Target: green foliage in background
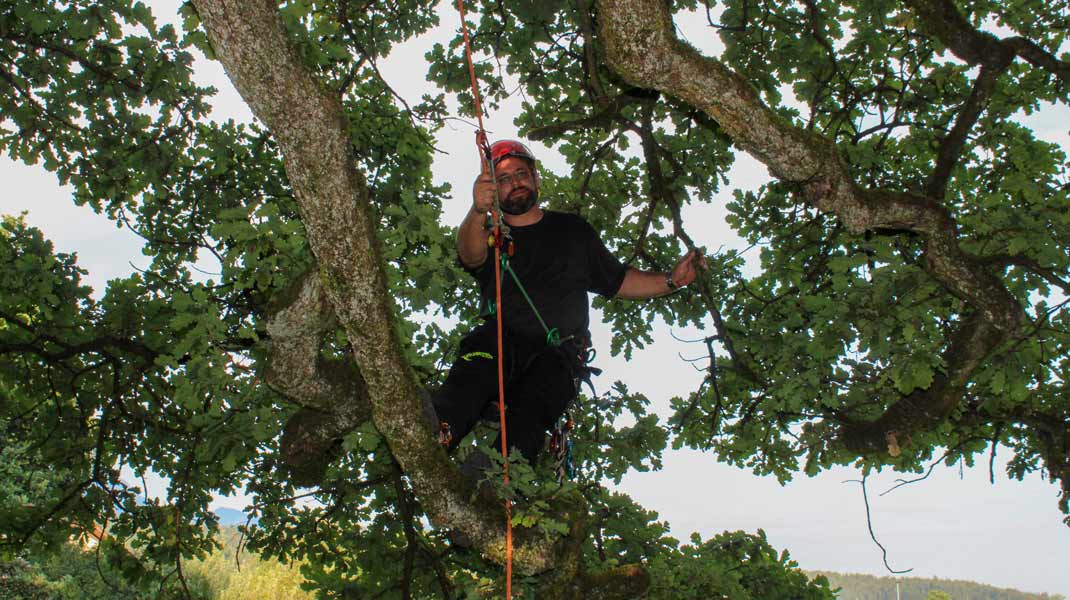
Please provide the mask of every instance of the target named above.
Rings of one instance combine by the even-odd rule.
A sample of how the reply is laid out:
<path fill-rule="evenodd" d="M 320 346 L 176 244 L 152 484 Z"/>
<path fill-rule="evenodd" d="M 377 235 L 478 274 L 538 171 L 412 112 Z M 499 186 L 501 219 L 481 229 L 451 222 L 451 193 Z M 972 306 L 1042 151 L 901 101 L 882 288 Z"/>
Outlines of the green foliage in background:
<path fill-rule="evenodd" d="M 180 27 L 162 25 L 142 2 L 103 0 L 89 4 L 11 0 L 0 6 L 0 153 L 51 172 L 74 191 L 72 200 L 140 236 L 148 266 L 95 291 L 83 285 L 75 256 L 59 253 L 24 217 L 4 216 L 0 232 L 0 558 L 70 551 L 64 542 L 104 525 L 109 535 L 98 564 L 124 586 L 155 598 L 257 590 L 243 573 L 221 580 L 209 567 L 223 559 L 211 497 L 247 489 L 255 502 L 246 541 L 280 594 L 299 582 L 322 598 L 470 598 L 491 592 L 502 571 L 427 523 L 408 480 L 372 422 L 336 436 L 313 486 L 286 470 L 284 431 L 303 407 L 264 383 L 272 347 L 265 323 L 290 285 L 316 266 L 274 133 L 261 126 L 209 119 L 213 90 L 194 83 L 193 51 L 214 55 L 192 4 L 182 6 Z M 547 206 L 587 217 L 620 257 L 639 269 L 666 270 L 687 246 L 713 250 L 697 290 L 643 303 L 597 300 L 615 333 L 611 352 L 627 355 L 648 343 L 657 321 L 709 330 L 707 379 L 663 420 L 649 411 L 649 400 L 619 384 L 575 407 L 578 474 L 566 489 L 588 503 L 591 532 L 577 558 L 592 571 L 639 563 L 648 571 L 651 598 L 831 598 L 825 579 L 810 580 L 760 534 L 729 533 L 681 545 L 655 515 L 605 486 L 632 470 L 657 469 L 666 448 L 687 446 L 783 481 L 841 464 L 919 472 L 932 460 L 970 463 L 999 444 L 1012 449 L 1010 476 L 1043 471 L 1070 496 L 1069 310 L 1070 191 L 1064 149 L 1039 138 L 1021 119 L 1048 103 L 1067 103 L 1066 55 L 1052 56 L 1056 66 L 1018 58 L 998 72 L 935 201 L 945 210 L 968 268 L 983 268 L 1018 304 L 1023 324 L 969 373 L 948 411 L 877 447 L 846 444 L 843 434 L 924 393 L 948 372 L 956 332 L 979 314 L 931 274 L 929 249 L 914 231 L 880 229 L 858 233 L 811 204 L 803 181 L 776 181 L 754 192 L 735 191 L 726 219 L 750 247 L 726 250 L 689 211 L 736 187 L 726 177 L 740 149 L 709 115 L 674 97 L 624 83 L 602 60 L 594 2 L 474 2 L 475 43 L 491 107 L 510 93 L 524 93 L 521 130 L 559 150 L 569 170 L 542 176 Z M 801 4 L 730 0 L 708 22 L 725 47 L 721 56 L 784 121 L 834 142 L 838 159 L 859 185 L 929 194 L 949 136 L 978 87 L 977 73 L 949 55 L 938 34 L 918 25 L 918 3 L 809 1 Z M 434 92 L 410 104 L 387 85 L 376 63 L 393 48 L 437 24 L 436 3 L 422 0 L 360 3 L 298 0 L 279 4 L 279 18 L 308 67 L 344 105 L 350 142 L 369 190 L 397 326 L 407 361 L 426 389 L 441 383 L 454 343 L 476 313 L 472 284 L 455 263 L 451 231 L 439 218 L 448 189 L 430 177 L 436 137 L 446 135 L 447 98 L 471 106 L 458 39 L 428 53 Z M 1070 31 L 1064 15 L 1033 2 L 977 3 L 959 7 L 969 28 L 992 20 L 1049 54 L 1058 52 Z M 562 497 L 545 462 L 530 470 L 521 517 L 536 515 Z M 352 358 L 340 328 L 324 340 L 319 354 L 332 365 Z M 147 498 L 141 479 L 154 472 L 170 482 L 163 498 Z M 705 17 L 703 4 L 687 0 L 671 6 Z M 571 523 L 545 522 L 544 531 L 562 531 Z M 539 581 L 517 583 L 530 598 Z"/>
<path fill-rule="evenodd" d="M 973 262 L 989 266 L 1019 305 L 1024 324 L 968 377 L 956 403 L 936 425 L 899 430 L 903 448 L 891 453 L 845 445 L 842 432 L 875 420 L 901 399 L 926 391 L 955 358 L 952 335 L 974 311 L 928 271 L 925 238 L 904 226 L 854 234 L 839 219 L 814 207 L 801 182 L 776 181 L 746 194 L 726 177 L 740 150 L 707 114 L 671 96 L 629 86 L 601 64 L 596 2 L 482 3 L 475 45 L 494 59 L 482 63 L 495 100 L 522 89 L 525 107 L 517 122 L 525 134 L 553 145 L 568 161 L 570 172 L 544 179 L 549 206 L 585 215 L 624 259 L 642 269 L 667 270 L 687 246 L 704 245 L 713 253 L 703 293 L 676 294 L 654 303 L 597 302 L 615 329 L 614 353 L 646 345 L 657 322 L 708 328 L 720 366 L 690 397 L 673 399 L 673 446 L 711 451 L 719 460 L 788 481 L 798 472 L 813 474 L 839 463 L 920 472 L 933 460 L 971 463 L 995 444 L 1014 449 L 1009 474 L 1017 479 L 1042 467 L 1065 492 L 1060 507 L 1066 513 L 1070 490 L 1067 388 L 1070 196 L 1066 151 L 1023 124 L 1044 105 L 1066 106 L 1069 92 L 1066 15 L 1032 3 L 870 2 L 772 3 L 740 0 L 718 3 L 719 12 L 694 1 L 670 3 L 678 18 L 709 20 L 705 35 L 720 37 L 720 61 L 755 87 L 760 100 L 801 131 L 830 140 L 856 185 L 897 193 L 927 194 L 954 222 L 954 239 Z M 964 116 L 970 95 L 985 93 L 977 79 L 934 33 L 943 23 L 916 15 L 927 6 L 943 7 L 943 18 L 962 10 L 965 28 L 993 21 L 1050 52 L 1055 66 L 1046 69 L 1019 58 L 997 74 L 975 122 Z M 731 190 L 726 220 L 748 245 L 744 248 L 724 248 L 689 211 Z M 465 89 L 462 47 L 456 42 L 432 51 L 434 80 L 447 90 Z M 972 128 L 942 190 L 933 183 L 950 130 L 960 121 Z"/>
<path fill-rule="evenodd" d="M 138 592 L 137 588 L 126 581 L 118 571 L 109 567 L 96 552 L 74 543 L 66 543 L 59 546 L 49 555 L 18 557 L 11 560 L 0 560 L 0 600 L 94 600 L 106 598 L 110 600 L 137 600 L 147 596 Z"/>

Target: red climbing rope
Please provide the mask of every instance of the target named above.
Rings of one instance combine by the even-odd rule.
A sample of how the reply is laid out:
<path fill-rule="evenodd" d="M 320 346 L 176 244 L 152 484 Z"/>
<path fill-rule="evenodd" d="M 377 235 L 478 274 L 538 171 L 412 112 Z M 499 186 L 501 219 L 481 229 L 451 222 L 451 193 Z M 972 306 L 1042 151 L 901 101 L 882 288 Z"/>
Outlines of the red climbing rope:
<path fill-rule="evenodd" d="M 501 248 L 502 244 L 501 221 L 502 217 L 496 188 L 495 190 L 493 242 L 495 258 L 495 270 L 497 333 L 497 359 L 501 452 L 504 459 L 503 468 L 504 484 L 509 485 L 509 472 L 508 449 L 506 433 L 506 410 L 504 388 L 503 345 L 503 333 L 501 295 Z M 469 72 L 478 126 L 476 137 L 476 143 L 491 178 L 494 182 L 494 165 L 483 123 L 481 101 L 471 50 L 465 15 L 463 0 L 457 0 L 457 8 L 460 13 L 466 60 Z M 506 599 L 511 600 L 513 546 L 511 520 L 511 503 L 507 497 L 505 501 L 506 527 Z"/>
<path fill-rule="evenodd" d="M 509 471 L 508 450 L 506 434 L 506 411 L 504 389 L 503 360 L 502 313 L 501 300 L 501 257 L 500 236 L 496 235 L 495 254 L 496 300 L 497 326 L 498 334 L 497 339 L 500 429 L 502 455 L 505 459 L 503 463 L 503 477 L 505 485 L 509 485 Z M 511 502 L 507 497 L 505 501 L 506 523 L 506 599 L 511 600 L 512 560 L 513 551 L 511 519 Z M 499 229 L 495 227 L 496 234 Z"/>
<path fill-rule="evenodd" d="M 485 131 L 483 126 L 481 100 L 471 52 L 469 36 L 466 21 L 463 0 L 457 0 L 458 11 L 460 14 L 465 49 L 465 53 L 473 95 L 478 126 L 477 139 L 477 143 L 485 142 Z M 478 139 L 482 136 L 482 140 Z"/>

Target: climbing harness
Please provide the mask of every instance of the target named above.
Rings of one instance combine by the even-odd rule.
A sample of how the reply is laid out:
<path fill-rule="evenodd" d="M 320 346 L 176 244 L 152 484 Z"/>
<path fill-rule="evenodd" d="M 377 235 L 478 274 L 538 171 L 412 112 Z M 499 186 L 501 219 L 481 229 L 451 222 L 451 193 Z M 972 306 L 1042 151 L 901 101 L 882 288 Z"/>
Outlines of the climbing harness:
<path fill-rule="evenodd" d="M 509 262 L 517 248 L 508 225 L 503 222 L 502 208 L 496 184 L 492 216 L 492 231 L 487 240 L 489 247 L 494 249 L 495 274 L 495 300 L 489 311 L 496 316 L 497 329 L 498 412 L 503 463 L 503 478 L 505 485 L 509 484 L 508 444 L 506 437 L 506 409 L 504 387 L 504 366 L 502 304 L 502 273 L 508 273 L 543 328 L 548 346 L 557 349 L 575 336 L 561 337 L 560 332 L 546 323 Z M 465 15 L 464 0 L 457 0 L 457 8 L 460 16 L 464 47 L 477 121 L 476 143 L 491 180 L 496 182 L 495 171 L 498 162 L 507 157 L 519 157 L 534 162 L 534 156 L 526 146 L 517 141 L 501 141 L 489 146 L 483 123 L 482 106 Z M 571 433 L 575 426 L 571 416 L 567 410 L 551 434 L 551 452 L 558 483 L 574 475 Z M 593 388 L 590 377 L 601 371 L 589 366 L 594 354 L 588 345 L 574 343 L 578 350 L 579 372 L 574 374 L 577 391 L 581 380 Z M 512 599 L 512 572 L 513 544 L 510 499 L 505 499 L 506 526 L 506 600 Z M 438 439 L 446 447 L 452 442 L 452 436 L 448 424 L 443 422 Z M 492 358 L 485 352 L 472 352 L 461 357 L 465 362 L 477 358 Z"/>
<path fill-rule="evenodd" d="M 522 296 L 528 304 L 544 331 L 547 345 L 553 347 L 558 347 L 574 337 L 572 335 L 562 338 L 557 328 L 550 327 L 543 318 L 515 272 L 511 267 L 508 260 L 512 253 L 512 242 L 511 237 L 508 242 L 510 250 L 508 254 L 502 253 L 498 261 L 500 270 L 509 274 Z M 497 312 L 493 304 L 486 307 L 485 315 L 493 315 Z M 492 248 L 496 244 L 495 235 L 491 234 L 488 239 L 488 243 Z M 501 284 L 496 281 L 496 286 Z"/>
<path fill-rule="evenodd" d="M 508 446 L 506 436 L 506 408 L 504 394 L 502 317 L 501 312 L 501 274 L 502 242 L 509 231 L 503 225 L 498 189 L 495 185 L 494 212 L 494 228 L 495 274 L 496 294 L 495 303 L 497 318 L 497 363 L 499 390 L 499 405 L 501 452 L 505 460 L 503 464 L 503 478 L 505 485 L 509 484 Z M 478 125 L 476 142 L 492 181 L 496 181 L 494 174 L 495 165 L 483 123 L 481 101 L 471 50 L 470 40 L 466 22 L 463 0 L 457 0 L 457 7 L 460 15 L 466 60 L 468 67 Z M 511 513 L 511 501 L 505 498 L 506 526 L 506 600 L 512 600 L 512 569 L 513 547 Z"/>

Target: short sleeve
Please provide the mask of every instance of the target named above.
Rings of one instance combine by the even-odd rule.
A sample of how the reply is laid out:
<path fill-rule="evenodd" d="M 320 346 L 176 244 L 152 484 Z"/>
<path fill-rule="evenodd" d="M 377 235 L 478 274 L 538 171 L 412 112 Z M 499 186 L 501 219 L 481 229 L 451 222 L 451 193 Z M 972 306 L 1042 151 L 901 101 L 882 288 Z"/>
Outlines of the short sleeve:
<path fill-rule="evenodd" d="M 606 247 L 597 233 L 589 224 L 585 223 L 588 234 L 587 248 L 589 277 L 590 284 L 589 290 L 607 298 L 612 298 L 617 294 L 623 282 L 627 269 Z"/>

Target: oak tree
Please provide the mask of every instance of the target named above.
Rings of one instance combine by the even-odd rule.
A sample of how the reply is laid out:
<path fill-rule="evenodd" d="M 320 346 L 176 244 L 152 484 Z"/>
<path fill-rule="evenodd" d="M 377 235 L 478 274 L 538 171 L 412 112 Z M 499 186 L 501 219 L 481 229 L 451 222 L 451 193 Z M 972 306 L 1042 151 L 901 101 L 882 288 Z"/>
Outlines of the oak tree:
<path fill-rule="evenodd" d="M 1012 476 L 1043 469 L 1061 489 L 1064 513 L 1070 493 L 1067 375 L 1068 187 L 1063 149 L 1039 139 L 1019 118 L 1046 103 L 1066 104 L 1070 63 L 1059 53 L 1069 29 L 1059 7 L 1028 3 L 727 1 L 718 15 L 693 0 L 554 0 L 478 4 L 474 40 L 491 104 L 520 89 L 526 100 L 518 124 L 526 134 L 558 148 L 572 172 L 544 174 L 548 206 L 585 215 L 629 265 L 664 270 L 683 247 L 712 245 L 684 215 L 686 205 L 712 202 L 738 152 L 765 163 L 775 181 L 729 203 L 729 223 L 759 251 L 715 253 L 695 292 L 646 303 L 598 302 L 616 334 L 613 351 L 626 353 L 648 341 L 653 320 L 710 328 L 708 378 L 662 423 L 624 385 L 577 405 L 577 478 L 559 489 L 540 465 L 502 493 L 519 497 L 515 562 L 522 586 L 541 597 L 802 597 L 829 598 L 827 585 L 810 581 L 760 536 L 733 533 L 680 545 L 646 509 L 604 486 L 630 469 L 648 469 L 669 443 L 708 451 L 718 459 L 786 480 L 842 463 L 917 471 L 934 458 L 969 461 L 999 444 L 1013 448 Z M 150 265 L 93 296 L 72 256 L 58 254 L 26 220 L 7 217 L 0 232 L 0 396 L 4 446 L 18 447 L 23 473 L 62 464 L 62 475 L 37 482 L 32 500 L 0 499 L 4 547 L 46 546 L 100 522 L 115 540 L 109 558 L 137 582 L 187 594 L 181 562 L 211 546 L 211 495 L 246 488 L 257 501 L 248 543 L 271 556 L 307 559 L 306 574 L 326 597 L 453 597 L 496 592 L 505 553 L 502 508 L 462 478 L 420 414 L 420 394 L 440 381 L 458 333 L 424 316 L 475 318 L 470 286 L 453 261 L 451 233 L 438 214 L 448 189 L 432 180 L 430 168 L 450 93 L 468 105 L 467 76 L 458 39 L 429 53 L 429 75 L 440 91 L 410 105 L 385 83 L 376 61 L 437 22 L 435 3 L 415 0 L 373 2 L 195 0 L 183 6 L 184 29 L 159 25 L 141 2 L 47 3 L 13 0 L 0 11 L 0 150 L 12 158 L 41 165 L 74 189 L 74 198 L 141 236 Z M 220 61 L 257 120 L 248 126 L 206 118 L 213 92 L 191 78 L 191 46 Z M 681 10 L 704 16 L 726 47 L 719 57 L 704 56 L 677 37 L 672 20 Z M 131 476 L 152 471 L 170 480 L 167 498 L 144 498 Z M 635 425 L 614 425 L 627 412 Z"/>

